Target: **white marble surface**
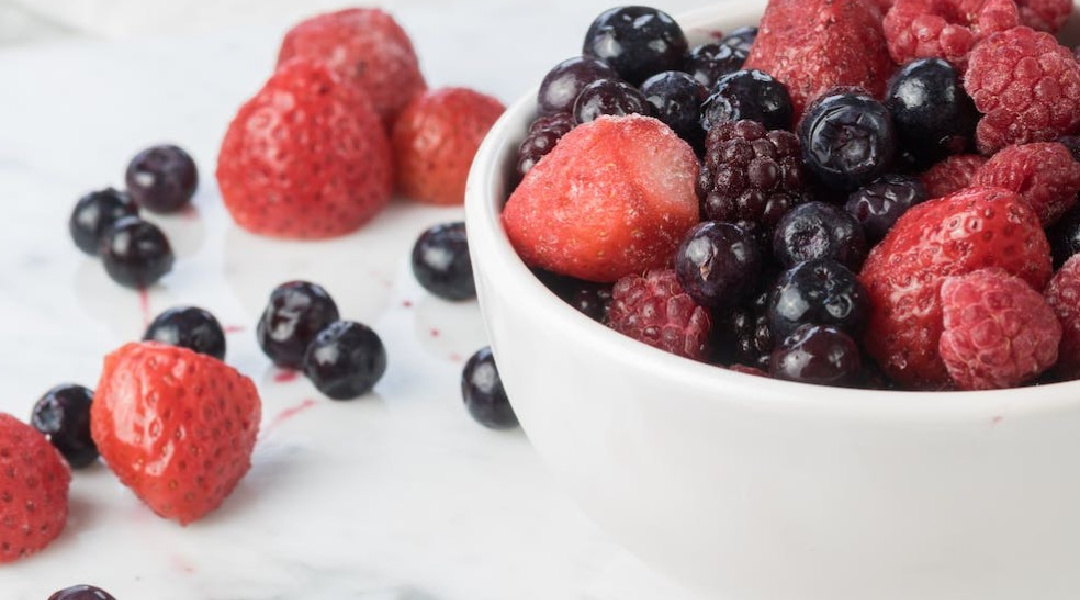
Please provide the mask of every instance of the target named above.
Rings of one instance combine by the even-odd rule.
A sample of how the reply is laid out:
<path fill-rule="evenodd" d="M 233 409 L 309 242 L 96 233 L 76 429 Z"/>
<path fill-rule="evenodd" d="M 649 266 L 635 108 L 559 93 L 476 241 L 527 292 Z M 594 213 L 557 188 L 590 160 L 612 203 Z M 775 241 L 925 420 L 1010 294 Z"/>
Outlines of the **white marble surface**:
<path fill-rule="evenodd" d="M 0 568 L 0 595 L 6 600 L 44 600 L 54 589 L 80 582 L 102 585 L 122 600 L 341 600 L 355 598 L 386 600 L 686 600 L 682 593 L 607 540 L 555 488 L 521 433 L 492 434 L 471 422 L 460 405 L 458 382 L 462 360 L 485 342 L 476 304 L 450 305 L 425 296 L 406 270 L 406 252 L 424 225 L 460 217 L 458 209 L 432 209 L 400 201 L 362 232 L 339 241 L 307 244 L 272 242 L 243 234 L 229 223 L 211 179 L 216 148 L 231 113 L 269 72 L 283 23 L 195 35 L 146 38 L 111 44 L 83 41 L 27 46 L 0 52 L 0 197 L 6 212 L 0 222 L 0 409 L 25 418 L 34 400 L 54 383 L 70 380 L 94 385 L 103 353 L 140 334 L 147 315 L 178 303 L 203 304 L 230 327 L 228 361 L 257 381 L 264 400 L 264 431 L 256 450 L 253 470 L 220 512 L 186 529 L 154 517 L 102 467 L 74 475 L 71 518 L 64 535 L 41 555 Z M 398 15 L 413 35 L 431 84 L 468 84 L 510 100 L 532 85 L 550 64 L 574 53 L 587 20 L 607 4 L 586 0 L 546 5 L 495 0 L 454 11 L 451 3 L 432 0 L 399 5 Z M 165 226 L 179 252 L 177 268 L 141 303 L 138 295 L 112 285 L 98 263 L 78 253 L 65 235 L 68 210 L 81 192 L 120 182 L 127 158 L 143 146 L 163 140 L 179 142 L 195 154 L 204 175 L 195 216 L 155 219 Z M 278 381 L 253 340 L 253 324 L 272 286 L 298 276 L 321 282 L 336 296 L 345 316 L 372 324 L 386 340 L 391 367 L 373 396 L 350 404 L 325 401 L 304 380 Z M 691 8 L 692 2 L 664 2 L 675 10 Z"/>

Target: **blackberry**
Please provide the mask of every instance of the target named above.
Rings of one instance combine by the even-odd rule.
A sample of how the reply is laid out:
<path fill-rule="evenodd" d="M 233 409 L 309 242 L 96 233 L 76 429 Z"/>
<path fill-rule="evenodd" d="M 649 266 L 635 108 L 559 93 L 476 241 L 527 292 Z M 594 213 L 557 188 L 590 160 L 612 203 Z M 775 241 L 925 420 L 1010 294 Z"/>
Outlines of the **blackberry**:
<path fill-rule="evenodd" d="M 684 32 L 671 16 L 658 9 L 640 6 L 627 6 L 609 9 L 598 15 L 587 31 L 583 46 L 583 55 L 601 60 L 614 68 L 623 79 L 635 86 L 639 85 L 650 76 L 667 70 L 679 70 L 689 47 Z"/>
<path fill-rule="evenodd" d="M 89 193 L 78 200 L 70 216 L 68 225 L 70 235 L 78 248 L 88 255 L 95 256 L 99 254 L 104 236 L 116 221 L 124 217 L 138 217 L 138 207 L 127 193 L 110 188 Z"/>
<path fill-rule="evenodd" d="M 490 347 L 484 347 L 477 351 L 466 363 L 462 371 L 461 388 L 463 401 L 470 415 L 477 423 L 492 429 L 506 429 L 518 427 L 518 420 L 510 403 L 498 370 Z"/>
<path fill-rule="evenodd" d="M 722 77 L 741 68 L 748 57 L 748 53 L 726 44 L 712 42 L 700 45 L 692 49 L 685 60 L 684 71 L 698 81 L 706 90 L 711 91 Z"/>
<path fill-rule="evenodd" d="M 93 398 L 93 392 L 84 386 L 73 384 L 62 384 L 49 390 L 34 404 L 31 415 L 31 425 L 49 439 L 73 469 L 85 468 L 97 460 L 99 452 L 91 436 L 90 409 Z"/>
<path fill-rule="evenodd" d="M 595 58 L 590 57 L 576 56 L 563 61 L 551 69 L 541 82 L 537 97 L 539 110 L 542 116 L 558 113 L 566 113 L 572 111 L 574 102 L 581 91 L 586 85 L 600 79 L 609 79 L 618 78 L 618 74 L 607 64 Z"/>
<path fill-rule="evenodd" d="M 171 308 L 158 315 L 149 325 L 142 339 L 174 346 L 184 347 L 205 355 L 224 360 L 226 349 L 226 338 L 222 327 L 213 314 L 201 308 L 193 306 L 181 306 Z"/>
<path fill-rule="evenodd" d="M 861 370 L 860 350 L 853 338 L 836 327 L 809 324 L 801 326 L 784 339 L 771 356 L 769 367 L 769 375 L 774 378 L 806 383 L 835 386 L 852 386 L 858 383 Z"/>
<path fill-rule="evenodd" d="M 1080 252 L 1080 204 L 1076 204 L 1055 223 L 1046 230 L 1052 253 L 1055 269 L 1059 268 L 1071 257 Z"/>
<path fill-rule="evenodd" d="M 704 222 L 693 227 L 687 234 L 676 252 L 675 267 L 679 284 L 697 304 L 710 307 L 735 306 L 748 298 L 756 288 L 762 267 L 762 260 L 758 244 L 752 233 L 733 224 L 720 222 Z"/>
<path fill-rule="evenodd" d="M 584 87 L 574 103 L 574 115 L 576 123 L 584 123 L 592 121 L 601 115 L 610 115 L 623 116 L 634 113 L 650 115 L 650 105 L 639 90 L 623 81 L 615 79 L 601 79 L 593 82 Z"/>
<path fill-rule="evenodd" d="M 519 146 L 518 151 L 517 172 L 523 178 L 540 160 L 544 156 L 550 153 L 559 140 L 575 126 L 574 116 L 568 112 L 559 112 L 540 117 L 533 121 L 525 138 Z"/>
<path fill-rule="evenodd" d="M 784 213 L 807 199 L 798 139 L 788 131 L 767 131 L 763 124 L 753 121 L 740 121 L 719 123 L 710 130 L 706 141 L 705 171 L 709 180 L 708 193 L 704 201 L 704 213 L 709 220 L 730 222 L 751 221 L 771 229 Z"/>
<path fill-rule="evenodd" d="M 731 47 L 748 55 L 759 31 L 757 27 L 742 27 L 734 30 L 722 38 L 720 43 Z"/>
<path fill-rule="evenodd" d="M 145 288 L 157 282 L 172 269 L 175 259 L 171 246 L 164 232 L 155 225 L 139 218 L 129 216 L 117 220 L 104 236 L 101 248 L 102 263 L 108 275 L 117 283 L 123 286 L 133 288 Z"/>
<path fill-rule="evenodd" d="M 196 190 L 198 183 L 198 170 L 192 157 L 183 149 L 175 145 L 158 145 L 146 149 L 138 153 L 130 162 L 126 170 L 125 179 L 127 190 L 136 203 L 147 210 L 157 213 L 169 213 L 176 212 L 189 204 Z"/>
<path fill-rule="evenodd" d="M 862 226 L 867 241 L 871 246 L 882 240 L 902 214 L 915 205 L 928 199 L 927 191 L 918 178 L 898 175 L 886 175 L 852 193 L 848 198 L 844 206 L 845 210 L 855 218 Z"/>
<path fill-rule="evenodd" d="M 298 369 L 303 366 L 305 352 L 318 333 L 339 318 L 337 305 L 327 291 L 319 285 L 305 281 L 290 281 L 280 285 L 271 292 L 268 304 L 260 318 L 256 331 L 257 339 L 260 347 L 277 367 Z"/>
<path fill-rule="evenodd" d="M 468 242 L 464 222 L 452 222 L 433 226 L 424 231 L 415 242 L 411 256 L 411 262 L 413 274 L 422 287 L 430 293 L 445 300 L 454 301 L 470 300 L 476 298 L 476 293 Z"/>
<path fill-rule="evenodd" d="M 769 75 L 759 70 L 751 69 L 736 71 L 721 78 L 702 107 L 701 116 L 702 128 L 709 130 L 719 123 L 729 121 L 750 120 L 760 122 L 769 130 L 790 128 L 793 112 L 793 106 L 787 88 L 781 83 Z"/>
<path fill-rule="evenodd" d="M 798 133 L 806 167 L 824 186 L 841 191 L 851 191 L 883 175 L 890 165 L 896 153 L 896 136 L 889 112 L 882 103 L 858 89 L 843 88 L 828 92 L 812 104 L 799 124 Z"/>
<path fill-rule="evenodd" d="M 387 367 L 387 357 L 381 338 L 368 326 L 356 322 L 338 321 L 323 328 L 306 348 L 302 364 L 303 372 L 319 391 L 332 400 L 351 400 L 369 392 L 382 377 Z"/>
<path fill-rule="evenodd" d="M 696 80 L 686 73 L 675 71 L 666 71 L 649 78 L 642 85 L 640 90 L 645 99 L 652 107 L 653 115 L 666 124 L 678 135 L 698 151 L 699 155 L 704 150 L 705 132 L 701 125 L 699 117 L 701 107 L 706 95 L 706 89 Z"/>
<path fill-rule="evenodd" d="M 803 324 L 833 325 L 854 336 L 859 335 L 865 327 L 868 318 L 869 308 L 867 294 L 853 272 L 840 263 L 830 258 L 819 258 L 804 262 L 781 274 L 770 292 L 767 309 L 770 330 L 775 339 L 782 340 Z"/>
<path fill-rule="evenodd" d="M 712 330 L 710 338 L 711 361 L 726 366 L 740 364 L 766 370 L 773 347 L 772 337 L 769 329 L 766 315 L 753 305 L 713 311 L 712 317 Z"/>
<path fill-rule="evenodd" d="M 885 103 L 893 119 L 900 148 L 915 159 L 914 169 L 919 170 L 927 168 L 949 155 L 974 152 L 976 129 L 980 114 L 964 88 L 962 77 L 956 68 L 941 58 L 923 58 L 911 62 L 901 68 L 889 82 Z"/>
<path fill-rule="evenodd" d="M 866 256 L 867 248 L 861 225 L 849 214 L 831 204 L 814 201 L 795 207 L 780 219 L 773 237 L 773 253 L 782 266 L 790 268 L 802 262 L 818 258 L 832 258 L 853 270 L 858 270 Z"/>
<path fill-rule="evenodd" d="M 100 588 L 88 585 L 76 585 L 61 590 L 51 595 L 48 600 L 116 600 L 114 597 Z"/>
<path fill-rule="evenodd" d="M 571 306 L 583 314 L 600 323 L 606 323 L 612 297 L 612 285 L 592 282 L 581 282 L 580 286 L 574 291 L 568 300 Z"/>

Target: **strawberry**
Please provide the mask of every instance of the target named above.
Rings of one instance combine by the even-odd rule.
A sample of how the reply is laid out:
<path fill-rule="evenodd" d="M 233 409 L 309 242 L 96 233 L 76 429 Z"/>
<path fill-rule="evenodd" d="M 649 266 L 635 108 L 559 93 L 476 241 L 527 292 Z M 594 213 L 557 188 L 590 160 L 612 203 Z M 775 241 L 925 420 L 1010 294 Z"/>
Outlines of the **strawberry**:
<path fill-rule="evenodd" d="M 638 275 L 650 269 L 669 267 L 679 242 L 700 219 L 696 186 L 699 168 L 693 149 L 660 121 L 638 115 L 620 117 L 605 116 L 574 128 L 529 172 L 508 199 L 501 218 L 510 241 L 527 264 L 560 274 L 590 281 L 612 282 L 628 275 Z"/>
<path fill-rule="evenodd" d="M 61 533 L 67 521 L 70 474 L 66 463 L 52 444 L 39 432 L 10 415 L 0 412 L 0 506 L 0 563 L 12 562 L 43 549 Z"/>
<path fill-rule="evenodd" d="M 388 140 L 364 92 L 337 82 L 323 67 L 299 59 L 282 66 L 256 95 L 241 107 L 228 129 L 219 154 L 216 175 L 226 208 L 239 226 L 255 234 L 296 238 L 326 238 L 351 233 L 375 216 L 390 200 L 392 192 L 392 166 Z"/>
<path fill-rule="evenodd" d="M 107 356 L 91 409 L 91 434 L 107 464 L 122 482 L 161 517 L 175 519 L 185 526 L 211 512 L 225 500 L 248 470 L 259 427 L 261 407 L 259 396 L 252 381 L 217 359 L 183 348 L 150 343 L 129 343 Z"/>
<path fill-rule="evenodd" d="M 416 200 L 443 205 L 459 205 L 463 203 L 465 184 L 473 158 L 484 137 L 505 109 L 504 105 L 494 98 L 466 88 L 444 88 L 429 91 L 417 97 L 405 107 L 393 127 L 392 142 L 396 170 L 397 188 L 405 195 Z"/>
<path fill-rule="evenodd" d="M 1036 290 L 1042 290 L 1052 272 L 1049 246 L 1037 215 L 1017 193 L 995 188 L 968 188 L 952 195 L 915 206 L 903 215 L 886 236 L 870 253 L 859 276 L 867 292 L 871 307 L 870 323 L 864 338 L 866 349 L 895 381 L 907 387 L 929 389 L 949 386 L 950 379 L 938 350 L 943 324 L 940 290 L 945 277 L 964 275 L 978 269 L 997 267 L 1024 280 Z"/>
<path fill-rule="evenodd" d="M 425 90 L 426 86 L 412 42 L 407 34 L 391 15 L 379 9 L 369 8 L 353 8 L 318 15 L 302 21 L 286 33 L 279 51 L 278 66 L 299 56 L 319 61 L 344 82 L 362 89 L 366 92 L 388 131 L 397 115 L 408 101 Z"/>

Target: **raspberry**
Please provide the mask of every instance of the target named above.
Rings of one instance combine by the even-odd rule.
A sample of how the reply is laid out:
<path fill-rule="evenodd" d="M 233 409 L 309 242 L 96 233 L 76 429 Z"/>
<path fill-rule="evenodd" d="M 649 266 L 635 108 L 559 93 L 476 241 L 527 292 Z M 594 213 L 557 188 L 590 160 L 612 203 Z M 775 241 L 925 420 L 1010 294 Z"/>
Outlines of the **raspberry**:
<path fill-rule="evenodd" d="M 979 155 L 954 155 L 948 157 L 920 175 L 920 179 L 927 192 L 929 199 L 941 198 L 971 186 L 981 167 L 987 162 L 986 158 Z"/>
<path fill-rule="evenodd" d="M 1080 258 L 1074 256 L 1067 261 L 1052 278 L 1045 291 L 1046 300 L 1057 316 L 1062 328 L 1062 335 L 1058 351 L 1058 362 L 1055 368 L 1056 373 L 1065 378 L 1070 379 L 1080 378 Z"/>
<path fill-rule="evenodd" d="M 708 312 L 693 301 L 679 286 L 674 269 L 648 271 L 645 276 L 630 275 L 618 280 L 613 289 L 608 324 L 614 330 L 651 346 L 662 349 L 677 355 L 704 361 L 710 326 L 710 318 Z"/>
<path fill-rule="evenodd" d="M 967 67 L 969 54 L 979 41 L 994 33 L 1007 30 L 1019 25 L 1019 16 L 1014 0 L 897 0 L 884 19 L 884 28 L 890 54 L 897 64 L 903 64 L 915 58 L 928 57 L 944 58 L 962 71 Z"/>
<path fill-rule="evenodd" d="M 944 326 L 939 345 L 939 352 L 948 372 L 959 389 L 966 390 L 1004 389 L 1018 386 L 1036 377 L 1056 363 L 1062 330 L 1054 312 L 1041 295 L 1024 281 L 999 268 L 976 270 L 964 276 L 946 278 L 940 287 Z"/>
<path fill-rule="evenodd" d="M 1053 224 L 1076 203 L 1077 193 L 1080 189 L 1080 164 L 1075 161 L 1067 147 L 1059 143 L 1034 143 L 1023 145 L 1006 147 L 991 158 L 977 173 L 973 185 L 1008 189 L 1019 193 L 1038 215 L 1043 226 Z"/>
<path fill-rule="evenodd" d="M 1074 133 L 1080 123 L 1080 66 L 1068 48 L 1060 45 L 1052 35 L 1025 27 L 1019 27 L 992 35 L 972 51 L 964 85 L 980 112 L 985 113 L 977 128 L 977 140 L 980 153 L 991 154 L 1008 145 L 1054 141 L 1061 135 Z"/>
<path fill-rule="evenodd" d="M 742 221 L 755 222 L 770 228 L 791 208 L 807 199 L 805 188 L 801 153 L 798 138 L 788 131 L 767 131 L 764 125 L 754 121 L 721 122 L 711 129 L 707 138 L 704 168 L 707 172 L 708 192 L 705 201 L 705 212 L 710 220 L 733 222 Z"/>
<path fill-rule="evenodd" d="M 1035 30 L 1057 33 L 1067 20 L 1072 10 L 1072 0 L 1016 0 L 1019 12 L 1021 23 Z"/>

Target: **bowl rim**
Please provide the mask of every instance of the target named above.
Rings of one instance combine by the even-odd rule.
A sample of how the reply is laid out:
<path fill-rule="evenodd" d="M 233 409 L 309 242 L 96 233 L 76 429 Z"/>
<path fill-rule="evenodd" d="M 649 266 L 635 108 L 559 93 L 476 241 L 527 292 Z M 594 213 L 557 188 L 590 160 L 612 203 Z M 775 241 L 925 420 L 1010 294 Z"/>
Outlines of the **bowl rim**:
<path fill-rule="evenodd" d="M 501 211 L 508 188 L 507 166 L 524 134 L 528 120 L 535 114 L 537 87 L 532 88 L 523 96 L 511 103 L 483 140 L 475 156 L 466 185 L 464 212 L 474 265 L 496 272 L 499 286 L 513 290 L 514 300 L 538 321 L 574 334 L 575 343 L 589 345 L 623 363 L 637 364 L 655 372 L 657 377 L 678 379 L 695 388 L 734 392 L 714 395 L 716 401 L 745 403 L 764 410 L 782 409 L 788 413 L 820 414 L 824 410 L 861 417 L 902 418 L 908 420 L 928 420 L 986 418 L 997 424 L 1006 412 L 1010 418 L 1053 414 L 1080 409 L 1080 380 L 1004 390 L 974 391 L 916 391 L 839 388 L 785 381 L 750 375 L 673 355 L 622 335 L 578 312 L 543 285 L 515 252 L 501 224 Z M 764 2 L 701 8 L 675 17 L 687 31 L 711 31 L 710 25 L 722 21 L 736 24 L 757 22 Z"/>

